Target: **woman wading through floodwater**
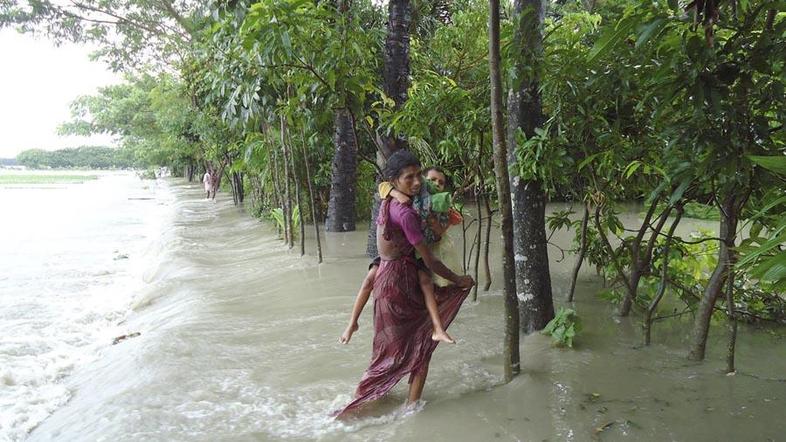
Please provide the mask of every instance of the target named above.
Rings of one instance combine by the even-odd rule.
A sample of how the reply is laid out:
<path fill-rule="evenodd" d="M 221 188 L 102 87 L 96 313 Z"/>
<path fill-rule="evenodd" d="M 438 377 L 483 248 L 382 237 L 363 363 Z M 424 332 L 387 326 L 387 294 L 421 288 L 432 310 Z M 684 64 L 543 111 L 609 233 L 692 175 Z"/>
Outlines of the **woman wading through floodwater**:
<path fill-rule="evenodd" d="M 377 244 L 381 259 L 374 283 L 374 333 L 371 363 L 365 372 L 350 403 L 333 414 L 340 419 L 346 417 L 366 403 L 382 397 L 405 375 L 410 375 L 408 404 L 420 399 L 428 371 L 430 358 L 438 343 L 432 339 L 433 328 L 419 283 L 416 250 L 429 270 L 456 284 L 446 287 L 437 287 L 435 294 L 440 317 L 445 329 L 452 322 L 474 282 L 470 275 L 458 276 L 432 255 L 423 238 L 421 218 L 412 207 L 387 198 L 382 204 L 377 222 Z M 388 159 L 384 177 L 399 191 L 411 197 L 419 192 L 422 181 L 419 161 L 408 151 L 398 151 Z M 341 339 L 346 343 L 357 328 L 357 320 L 368 299 L 368 295 L 359 294 L 352 311 L 351 326 Z"/>

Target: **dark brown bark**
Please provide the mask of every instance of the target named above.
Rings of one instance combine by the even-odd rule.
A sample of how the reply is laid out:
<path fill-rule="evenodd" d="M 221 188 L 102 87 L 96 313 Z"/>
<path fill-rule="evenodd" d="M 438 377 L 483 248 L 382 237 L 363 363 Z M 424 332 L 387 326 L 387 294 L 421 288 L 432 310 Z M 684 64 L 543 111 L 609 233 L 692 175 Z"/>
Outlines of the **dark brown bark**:
<path fill-rule="evenodd" d="M 332 232 L 346 232 L 355 230 L 355 205 L 357 162 L 357 150 L 354 119 L 348 108 L 335 109 L 334 123 L 335 131 L 334 136 L 335 152 L 332 164 L 332 179 L 328 211 L 325 226 L 326 230 Z"/>
<path fill-rule="evenodd" d="M 665 223 L 672 208 L 671 206 L 667 207 L 659 216 L 658 222 L 651 234 L 643 252 L 642 247 L 646 233 L 651 229 L 652 218 L 660 200 L 656 198 L 651 203 L 635 238 L 626 244 L 622 244 L 616 251 L 611 244 L 600 220 L 600 213 L 603 208 L 602 204 L 597 206 L 595 212 L 595 226 L 603 243 L 609 254 L 610 260 L 625 288 L 625 294 L 619 308 L 619 316 L 625 316 L 629 315 L 634 301 L 637 295 L 637 291 L 641 278 L 649 269 L 655 242 Z M 628 275 L 627 275 L 619 261 L 619 254 L 626 250 L 629 252 L 631 257 Z"/>
<path fill-rule="evenodd" d="M 488 291 L 490 289 L 492 281 L 489 261 L 490 243 L 490 238 L 492 225 L 493 213 L 491 208 L 489 195 L 487 194 L 483 196 L 486 209 L 487 219 L 484 249 L 484 266 L 485 280 L 484 291 Z"/>
<path fill-rule="evenodd" d="M 489 57 L 491 88 L 491 113 L 494 153 L 493 157 L 497 191 L 500 207 L 502 227 L 503 252 L 502 259 L 504 278 L 505 320 L 505 332 L 503 352 L 504 378 L 508 382 L 520 372 L 519 335 L 519 305 L 516 293 L 516 279 L 514 263 L 513 238 L 513 226 L 506 144 L 503 117 L 502 86 L 500 67 L 500 7 L 499 0 L 489 0 Z"/>
<path fill-rule="evenodd" d="M 294 158 L 294 152 L 292 152 L 292 138 L 287 133 L 287 144 L 285 144 L 285 148 L 289 161 L 289 165 L 295 186 L 295 202 L 298 209 L 298 219 L 300 231 L 300 255 L 305 256 L 305 226 L 303 220 L 303 208 L 300 197 L 301 191 L 301 186 Z"/>
<path fill-rule="evenodd" d="M 663 260 L 660 285 L 656 294 L 650 303 L 645 313 L 644 320 L 644 345 L 650 345 L 651 341 L 651 333 L 653 316 L 659 304 L 665 293 L 668 282 L 669 255 L 674 233 L 683 215 L 683 206 L 677 206 L 677 214 L 668 231 L 663 252 Z"/>
<path fill-rule="evenodd" d="M 522 180 L 517 176 L 510 176 L 512 207 L 517 296 L 520 301 L 521 328 L 526 334 L 543 329 L 554 316 L 545 221 L 546 196 L 542 184 L 537 180 Z M 527 137 L 531 137 L 543 121 L 538 72 L 542 56 L 543 8 L 542 0 L 515 0 L 513 20 L 517 29 L 513 40 L 516 76 L 517 80 L 508 93 L 508 144 L 507 159 L 509 164 L 516 164 L 517 133 L 522 132 Z"/>
<path fill-rule="evenodd" d="M 628 316 L 631 310 L 632 305 L 636 298 L 639 284 L 642 277 L 649 269 L 656 240 L 662 229 L 671 211 L 672 207 L 668 207 L 662 212 L 645 248 L 643 254 L 641 249 L 646 233 L 650 227 L 650 220 L 652 215 L 657 207 L 658 199 L 653 202 L 644 223 L 643 223 L 635 240 L 631 245 L 630 249 L 631 257 L 631 265 L 628 285 L 629 289 L 620 307 L 620 316 Z M 624 274 L 620 275 L 624 278 Z"/>
<path fill-rule="evenodd" d="M 721 215 L 719 231 L 720 244 L 718 262 L 705 289 L 696 311 L 694 322 L 689 358 L 693 360 L 703 360 L 706 352 L 706 345 L 712 312 L 718 297 L 723 290 L 723 286 L 733 261 L 732 251 L 736 237 L 739 206 L 743 199 L 740 195 L 732 193 L 724 199 L 721 205 Z"/>
<path fill-rule="evenodd" d="M 581 224 L 580 233 L 580 245 L 577 258 L 573 268 L 570 287 L 568 297 L 568 302 L 573 302 L 574 298 L 575 289 L 579 272 L 586 254 L 587 246 L 587 234 L 590 211 L 589 202 L 585 202 L 584 207 L 584 211 Z"/>
<path fill-rule="evenodd" d="M 410 0 L 390 0 L 388 4 L 388 14 L 387 32 L 384 51 L 384 90 L 386 95 L 394 100 L 397 111 L 403 106 L 408 97 L 407 93 L 409 85 L 410 66 L 409 53 L 410 40 L 409 33 L 412 18 Z M 386 158 L 399 149 L 407 148 L 406 138 L 400 135 L 395 135 L 383 140 L 388 152 L 383 152 Z"/>
<path fill-rule="evenodd" d="M 479 283 L 479 272 L 480 252 L 482 240 L 482 228 L 483 222 L 482 222 L 481 199 L 481 189 L 478 185 L 475 192 L 476 198 L 476 214 L 477 218 L 476 247 L 475 254 L 474 277 L 476 283 L 474 287 L 473 286 L 472 300 L 476 302 Z"/>
<path fill-rule="evenodd" d="M 243 180 L 244 178 L 242 172 L 232 172 L 231 177 L 231 185 L 233 193 L 233 199 L 235 206 L 243 203 L 245 195 L 244 193 Z"/>
<path fill-rule="evenodd" d="M 276 149 L 272 149 L 272 180 L 274 191 L 274 203 L 277 208 L 281 208 L 283 212 L 283 204 L 282 193 L 279 185 L 280 181 L 278 171 L 278 163 Z M 276 228 L 279 234 L 283 233 L 285 242 L 287 239 L 287 233 L 284 225 L 279 227 L 277 223 Z"/>
<path fill-rule="evenodd" d="M 407 92 L 409 85 L 410 66 L 409 53 L 409 31 L 412 19 L 411 14 L 411 5 L 409 0 L 389 0 L 388 5 L 388 20 L 383 59 L 384 65 L 383 77 L 385 94 L 395 102 L 395 109 L 400 109 L 408 99 Z M 401 134 L 394 134 L 390 136 L 381 136 L 378 142 L 377 164 L 380 170 L 384 170 L 387 158 L 395 151 L 409 147 L 406 138 Z M 369 226 L 366 253 L 371 258 L 378 256 L 378 252 L 376 244 L 376 221 L 381 201 L 375 191 Z"/>
<path fill-rule="evenodd" d="M 767 11 L 767 14 L 765 22 L 765 29 L 769 31 L 773 30 L 774 21 L 776 17 L 777 13 L 777 10 L 771 9 Z"/>
<path fill-rule="evenodd" d="M 286 126 L 286 122 L 283 116 L 280 119 L 280 135 L 281 147 L 283 154 L 283 164 L 285 179 L 285 210 L 284 208 L 285 229 L 288 233 L 287 240 L 288 248 L 293 248 L 294 244 L 294 235 L 292 213 L 292 198 L 290 186 L 291 180 L 291 175 L 288 165 L 289 163 L 285 140 Z"/>
<path fill-rule="evenodd" d="M 728 322 L 727 321 L 729 337 L 726 360 L 727 364 L 727 373 L 733 373 L 736 371 L 735 362 L 735 355 L 737 332 L 737 324 L 734 300 L 734 280 L 735 276 L 733 267 L 736 262 L 736 257 L 733 249 L 730 253 L 728 271 L 726 295 Z"/>
<path fill-rule="evenodd" d="M 196 166 L 193 162 L 189 162 L 189 163 L 186 167 L 186 177 L 188 181 L 189 182 L 193 182 L 196 170 Z"/>
<path fill-rule="evenodd" d="M 316 213 L 315 201 L 311 177 L 310 167 L 307 154 L 306 144 L 305 129 L 302 129 L 301 133 L 302 139 L 302 144 L 304 163 L 306 171 L 306 179 L 309 195 L 311 214 L 315 229 L 315 235 L 317 244 L 318 260 L 319 264 L 323 261 L 319 228 L 319 224 Z"/>
<path fill-rule="evenodd" d="M 462 273 L 467 274 L 468 263 L 467 260 L 467 232 L 466 219 L 462 217 L 462 225 L 461 223 L 462 231 Z"/>

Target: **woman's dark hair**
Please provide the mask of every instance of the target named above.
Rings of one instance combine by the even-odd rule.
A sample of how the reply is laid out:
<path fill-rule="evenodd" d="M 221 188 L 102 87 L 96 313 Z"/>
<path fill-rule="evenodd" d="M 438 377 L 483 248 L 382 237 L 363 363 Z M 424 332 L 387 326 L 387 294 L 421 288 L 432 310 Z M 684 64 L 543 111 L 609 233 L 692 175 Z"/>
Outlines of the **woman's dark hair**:
<path fill-rule="evenodd" d="M 424 171 L 424 176 L 427 176 L 430 171 L 435 171 L 441 174 L 445 177 L 445 190 L 448 190 L 452 188 L 452 180 L 450 176 L 441 168 L 436 166 L 431 166 Z"/>
<path fill-rule="evenodd" d="M 388 158 L 384 172 L 384 178 L 389 181 L 393 181 L 399 177 L 404 169 L 411 166 L 415 166 L 420 167 L 421 165 L 418 159 L 408 150 L 398 150 Z"/>

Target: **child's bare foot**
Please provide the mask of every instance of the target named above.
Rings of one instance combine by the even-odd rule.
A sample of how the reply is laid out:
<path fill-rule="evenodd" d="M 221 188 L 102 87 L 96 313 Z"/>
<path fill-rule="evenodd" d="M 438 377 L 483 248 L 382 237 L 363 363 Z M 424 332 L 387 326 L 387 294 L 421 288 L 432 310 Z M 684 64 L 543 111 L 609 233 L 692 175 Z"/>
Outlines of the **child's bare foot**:
<path fill-rule="evenodd" d="M 456 343 L 454 339 L 443 330 L 444 331 L 435 331 L 432 335 L 432 340 L 451 344 L 455 344 Z"/>

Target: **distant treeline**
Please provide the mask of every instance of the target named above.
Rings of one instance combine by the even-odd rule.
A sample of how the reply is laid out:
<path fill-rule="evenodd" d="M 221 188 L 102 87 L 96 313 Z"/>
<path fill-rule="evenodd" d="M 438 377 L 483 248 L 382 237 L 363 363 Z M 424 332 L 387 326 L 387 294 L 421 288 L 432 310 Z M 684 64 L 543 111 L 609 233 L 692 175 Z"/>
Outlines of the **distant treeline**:
<path fill-rule="evenodd" d="M 62 169 L 74 168 L 95 169 L 118 169 L 131 168 L 134 164 L 133 153 L 128 150 L 107 147 L 91 146 L 83 146 L 75 148 L 68 148 L 52 151 L 48 151 L 40 149 L 31 149 L 19 153 L 16 158 L 18 164 L 35 169 L 45 168 Z"/>

